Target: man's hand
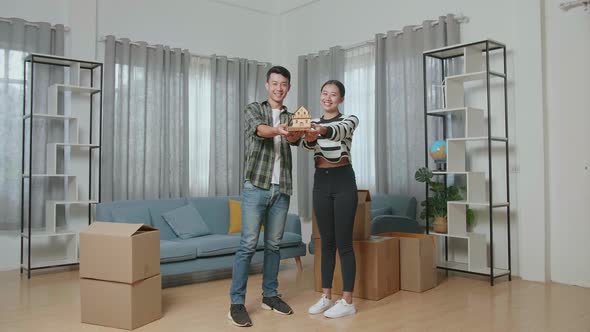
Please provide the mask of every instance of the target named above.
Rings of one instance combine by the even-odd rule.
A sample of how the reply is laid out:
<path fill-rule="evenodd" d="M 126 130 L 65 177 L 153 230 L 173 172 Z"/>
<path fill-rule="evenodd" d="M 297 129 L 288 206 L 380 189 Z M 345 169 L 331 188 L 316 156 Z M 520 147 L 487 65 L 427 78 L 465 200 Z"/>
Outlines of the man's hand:
<path fill-rule="evenodd" d="M 278 135 L 283 136 L 287 136 L 289 133 L 290 132 L 286 130 L 286 127 L 289 125 L 287 124 L 279 124 L 279 126 L 275 127 L 276 133 L 275 137 L 276 136 Z"/>
<path fill-rule="evenodd" d="M 287 135 L 285 136 L 288 141 L 292 143 L 293 143 L 297 142 L 300 138 L 304 136 L 305 132 L 303 131 L 289 131 Z"/>

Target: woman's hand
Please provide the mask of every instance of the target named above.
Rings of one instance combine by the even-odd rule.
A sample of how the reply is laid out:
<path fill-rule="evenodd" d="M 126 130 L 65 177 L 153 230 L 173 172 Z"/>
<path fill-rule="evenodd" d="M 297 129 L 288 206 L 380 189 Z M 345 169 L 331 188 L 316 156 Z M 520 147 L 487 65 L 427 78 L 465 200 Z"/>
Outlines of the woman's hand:
<path fill-rule="evenodd" d="M 318 124 L 312 123 L 311 126 L 312 126 L 312 130 L 317 131 L 319 135 L 325 136 L 327 133 L 327 128 Z"/>
<path fill-rule="evenodd" d="M 316 141 L 319 134 L 320 134 L 320 132 L 319 128 L 322 127 L 313 123 L 312 124 L 312 129 L 305 132 L 305 138 L 306 142 L 311 142 Z"/>

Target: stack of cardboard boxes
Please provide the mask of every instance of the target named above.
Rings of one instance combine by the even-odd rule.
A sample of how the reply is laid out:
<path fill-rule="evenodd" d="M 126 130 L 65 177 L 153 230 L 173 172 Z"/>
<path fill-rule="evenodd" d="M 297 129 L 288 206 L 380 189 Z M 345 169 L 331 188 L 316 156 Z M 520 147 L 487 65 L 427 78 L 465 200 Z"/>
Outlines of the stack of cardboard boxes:
<path fill-rule="evenodd" d="M 86 230 L 80 233 L 80 271 L 81 321 L 87 323 L 131 330 L 161 318 L 161 289 L 159 231 L 147 225 L 133 224 L 95 222 Z"/>
<path fill-rule="evenodd" d="M 358 190 L 358 204 L 355 219 L 353 234 L 353 244 L 356 261 L 356 276 L 353 296 L 366 299 L 378 300 L 395 293 L 401 289 L 410 291 L 421 292 L 436 286 L 435 243 L 434 237 L 428 235 L 403 233 L 387 233 L 376 236 L 370 236 L 370 222 L 371 200 L 369 190 Z M 312 235 L 314 243 L 315 290 L 319 292 L 322 290 L 321 283 L 321 241 L 316 219 L 314 213 Z M 332 290 L 333 294 L 342 294 L 342 277 L 339 257 L 337 253 Z"/>

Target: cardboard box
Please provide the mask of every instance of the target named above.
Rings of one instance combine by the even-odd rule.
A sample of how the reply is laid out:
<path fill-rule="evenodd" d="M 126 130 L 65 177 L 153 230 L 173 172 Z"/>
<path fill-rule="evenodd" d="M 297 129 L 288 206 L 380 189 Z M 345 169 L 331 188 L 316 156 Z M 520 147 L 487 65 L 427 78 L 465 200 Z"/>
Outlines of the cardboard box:
<path fill-rule="evenodd" d="M 372 300 L 378 300 L 395 293 L 400 290 L 399 255 L 399 239 L 390 237 L 381 237 L 373 236 L 369 240 L 357 241 L 353 241 L 356 263 L 355 285 L 352 296 Z M 321 239 L 315 239 L 315 256 L 314 260 L 315 276 L 315 290 L 321 292 Z M 340 260 L 337 252 L 332 291 L 333 294 L 342 294 L 343 285 Z"/>
<path fill-rule="evenodd" d="M 370 225 L 371 199 L 370 192 L 367 190 L 358 190 L 357 194 L 358 198 L 357 208 L 355 216 L 353 234 L 353 240 L 369 240 L 371 233 Z M 320 238 L 315 212 L 313 210 L 312 219 L 312 238 L 315 239 Z"/>
<path fill-rule="evenodd" d="M 80 277 L 133 284 L 137 281 L 152 277 L 160 274 L 160 235 L 158 230 L 147 225 L 103 222 L 94 222 L 84 231 L 80 233 Z"/>
<path fill-rule="evenodd" d="M 161 318 L 162 312 L 161 287 L 161 274 L 131 284 L 91 279 L 80 279 L 81 310 L 81 321 L 85 323 L 131 330 L 139 327 Z"/>
<path fill-rule="evenodd" d="M 400 241 L 400 263 L 401 285 L 402 290 L 417 292 L 422 292 L 430 289 L 436 287 L 437 283 L 436 256 L 436 237 L 432 235 L 408 233 L 388 232 L 379 235 L 386 236 L 398 237 Z"/>

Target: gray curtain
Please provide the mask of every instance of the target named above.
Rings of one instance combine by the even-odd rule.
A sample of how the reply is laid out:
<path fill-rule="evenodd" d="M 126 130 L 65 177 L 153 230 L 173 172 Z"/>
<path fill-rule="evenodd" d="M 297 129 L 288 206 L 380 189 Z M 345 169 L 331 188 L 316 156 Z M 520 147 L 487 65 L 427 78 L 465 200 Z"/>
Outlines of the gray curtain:
<path fill-rule="evenodd" d="M 266 73 L 271 66 L 269 63 L 261 63 L 244 59 L 230 59 L 220 56 L 212 56 L 211 64 L 212 88 L 211 103 L 212 107 L 211 120 L 211 142 L 209 175 L 209 196 L 240 195 L 243 179 L 244 142 L 243 121 L 243 110 L 246 105 L 255 101 L 261 102 L 267 99 L 267 93 L 265 89 Z"/>
<path fill-rule="evenodd" d="M 188 80 L 190 64 L 190 55 L 188 51 L 161 45 L 148 46 L 145 42 L 132 43 L 127 39 L 116 40 L 114 36 L 107 36 L 105 43 L 105 56 L 102 159 L 102 200 L 153 199 L 184 197 L 189 196 L 188 91 Z"/>
<path fill-rule="evenodd" d="M 313 55 L 300 56 L 298 60 L 298 106 L 304 106 L 310 111 L 312 118 L 317 118 L 322 114 L 320 106 L 320 89 L 322 84 L 327 80 L 334 79 L 344 82 L 344 50 L 337 46 Z M 311 219 L 312 207 L 313 171 L 314 171 L 313 156 L 309 151 L 302 149 L 297 149 L 297 176 L 294 180 L 297 184 L 297 188 L 299 216 L 308 220 Z M 344 104 L 342 104 L 339 111 L 344 112 Z"/>
<path fill-rule="evenodd" d="M 412 26 L 405 27 L 402 32 L 390 32 L 376 35 L 376 114 L 375 118 L 376 152 L 376 177 L 377 191 L 381 193 L 412 195 L 420 201 L 424 198 L 424 186 L 414 180 L 414 173 L 420 167 L 424 166 L 424 98 L 422 56 L 423 51 L 459 43 L 459 24 L 452 15 L 440 17 L 437 22 L 425 21 L 419 30 Z M 434 119 L 429 119 L 429 144 L 436 138 L 442 138 L 442 122 Z M 442 96 L 436 91 L 427 91 L 433 94 L 431 109 L 440 108 Z M 441 70 L 433 60 L 426 64 L 431 72 L 441 73 Z M 437 84 L 441 84 L 442 75 L 435 75 L 430 78 Z"/>
<path fill-rule="evenodd" d="M 57 25 L 53 27 L 47 22 L 29 22 L 16 18 L 0 21 L 0 135 L 5 143 L 0 145 L 0 210 L 2 214 L 0 221 L 0 230 L 15 230 L 20 227 L 21 171 L 23 92 L 23 60 L 31 52 L 64 56 L 64 25 Z M 54 121 L 37 120 L 33 121 L 33 173 L 45 173 L 46 151 L 46 142 L 63 142 L 63 123 L 61 128 Z M 55 83 L 63 83 L 63 69 L 50 67 L 43 65 L 35 65 L 34 113 L 47 113 L 47 98 L 48 86 Z M 50 186 L 47 178 L 33 178 L 32 183 L 32 217 L 31 224 L 33 228 L 43 227 L 45 223 L 45 199 L 60 199 L 57 192 L 52 192 L 57 186 Z M 26 140 L 27 158 L 25 162 L 28 166 L 28 140 Z M 26 135 L 29 138 L 28 124 L 27 120 Z M 24 195 L 28 195 L 28 186 L 26 186 Z M 30 66 L 27 73 L 30 81 Z M 27 95 L 31 92 L 28 86 Z"/>

